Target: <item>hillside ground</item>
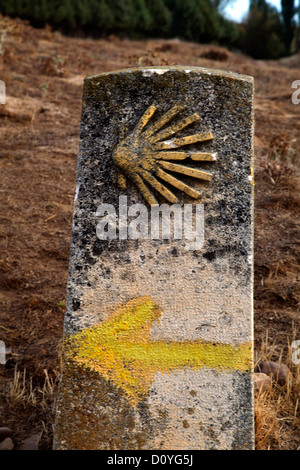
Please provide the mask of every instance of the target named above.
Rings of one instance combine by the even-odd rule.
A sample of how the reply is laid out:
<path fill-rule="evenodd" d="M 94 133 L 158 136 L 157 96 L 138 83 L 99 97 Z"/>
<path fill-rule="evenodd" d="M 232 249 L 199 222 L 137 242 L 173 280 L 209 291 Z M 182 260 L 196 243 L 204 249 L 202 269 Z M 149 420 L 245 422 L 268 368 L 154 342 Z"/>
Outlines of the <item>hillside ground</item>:
<path fill-rule="evenodd" d="M 299 234 L 300 200 L 299 196 L 300 106 L 292 104 L 292 83 L 300 77 L 300 55 L 274 62 L 256 61 L 220 47 L 167 40 L 127 41 L 114 37 L 96 40 L 65 37 L 49 28 L 38 30 L 19 20 L 0 18 L 0 79 L 6 83 L 7 105 L 0 105 L 0 308 L 0 338 L 10 350 L 6 365 L 0 365 L 0 426 L 10 426 L 16 450 L 26 437 L 36 435 L 39 449 L 51 449 L 53 423 L 58 382 L 67 279 L 79 133 L 83 78 L 90 75 L 134 66 L 165 65 L 182 65 L 215 68 L 255 76 L 255 298 L 254 325 L 256 359 L 266 358 L 288 364 L 295 380 L 287 389 L 274 385 L 271 393 L 256 397 L 256 440 L 258 449 L 300 449 L 299 370 L 291 361 L 291 341 L 300 339 Z"/>

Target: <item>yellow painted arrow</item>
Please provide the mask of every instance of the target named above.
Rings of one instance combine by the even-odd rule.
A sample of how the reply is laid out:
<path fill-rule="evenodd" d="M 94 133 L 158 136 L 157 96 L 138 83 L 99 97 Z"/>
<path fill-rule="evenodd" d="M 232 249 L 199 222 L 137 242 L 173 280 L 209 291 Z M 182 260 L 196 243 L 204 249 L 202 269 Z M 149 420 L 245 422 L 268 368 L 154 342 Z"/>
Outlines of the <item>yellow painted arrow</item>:
<path fill-rule="evenodd" d="M 245 343 L 235 346 L 228 344 L 193 341 L 174 342 L 170 341 L 158 341 L 150 339 L 150 331 L 153 323 L 158 320 L 161 314 L 160 309 L 150 297 L 140 297 L 132 300 L 120 307 L 116 308 L 113 314 L 99 325 L 84 330 L 68 338 L 65 344 L 65 358 L 97 372 L 123 390 L 134 405 L 148 392 L 156 372 L 167 373 L 171 371 L 186 368 L 198 369 L 204 367 L 226 371 L 236 370 L 241 371 L 250 370 L 252 361 L 252 343 Z"/>

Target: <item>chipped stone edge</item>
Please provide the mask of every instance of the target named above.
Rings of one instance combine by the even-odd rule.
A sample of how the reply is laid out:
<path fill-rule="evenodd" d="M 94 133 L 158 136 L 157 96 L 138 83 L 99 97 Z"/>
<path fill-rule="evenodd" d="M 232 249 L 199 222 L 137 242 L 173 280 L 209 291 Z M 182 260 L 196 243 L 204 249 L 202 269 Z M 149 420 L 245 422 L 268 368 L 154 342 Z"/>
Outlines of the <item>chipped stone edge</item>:
<path fill-rule="evenodd" d="M 155 73 L 161 75 L 165 73 L 175 71 L 179 71 L 187 73 L 191 73 L 191 72 L 207 74 L 214 76 L 221 76 L 232 79 L 254 83 L 254 78 L 251 76 L 241 74 L 234 72 L 216 69 L 205 68 L 194 66 L 150 66 L 146 67 L 141 67 L 126 68 L 114 71 L 100 73 L 91 76 L 87 76 L 84 80 L 84 82 L 94 80 L 98 77 L 131 73 L 136 72 L 141 72 L 145 76 L 150 76 Z"/>

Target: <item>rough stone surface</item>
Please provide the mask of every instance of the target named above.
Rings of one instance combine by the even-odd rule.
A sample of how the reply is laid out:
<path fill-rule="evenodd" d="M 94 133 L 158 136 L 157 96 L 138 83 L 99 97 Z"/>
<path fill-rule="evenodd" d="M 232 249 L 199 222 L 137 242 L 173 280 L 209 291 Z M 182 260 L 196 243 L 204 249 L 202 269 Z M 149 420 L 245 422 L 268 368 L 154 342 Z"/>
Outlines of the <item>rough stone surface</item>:
<path fill-rule="evenodd" d="M 11 438 L 9 437 L 8 437 L 4 439 L 4 440 L 0 442 L 0 451 L 3 450 L 13 450 L 14 448 L 14 444 Z"/>
<path fill-rule="evenodd" d="M 63 369 L 58 400 L 54 440 L 54 449 L 250 449 L 254 448 L 252 363 L 253 319 L 252 283 L 253 269 L 252 224 L 253 78 L 214 70 L 177 67 L 149 67 L 99 75 L 85 79 L 82 115 L 65 324 Z M 138 203 L 150 209 L 149 202 L 166 203 L 166 192 L 152 179 L 156 180 L 175 195 L 180 208 L 186 203 L 204 207 L 204 244 L 190 250 L 185 239 L 125 239 L 101 240 L 96 234 L 98 206 L 109 203 L 118 210 L 120 196 L 126 196 L 128 207 Z M 173 162 L 189 168 L 179 172 L 173 170 L 177 167 L 160 164 L 166 172 L 189 186 L 187 195 L 169 176 L 163 180 L 154 155 L 154 146 L 159 160 L 163 152 L 189 152 L 184 161 L 175 156 Z M 151 125 L 170 113 L 172 119 L 158 130 L 163 132 L 174 124 L 176 131 L 156 145 L 151 143 Z M 205 172 L 203 179 L 193 177 L 195 170 Z M 177 123 L 182 119 L 190 124 L 185 128 Z M 207 161 L 201 157 L 200 152 L 207 154 Z M 195 191 L 201 194 L 199 199 L 194 198 Z M 201 142 L 199 135 L 209 136 Z"/>
<path fill-rule="evenodd" d="M 255 373 L 254 374 L 254 386 L 255 390 L 258 390 L 265 391 L 269 389 L 272 383 L 271 379 L 269 376 L 264 373 L 257 372 Z"/>
<path fill-rule="evenodd" d="M 292 379 L 292 375 L 288 367 L 284 364 L 277 363 L 272 361 L 264 361 L 260 363 L 259 363 L 257 367 L 255 369 L 256 372 L 260 372 L 265 374 L 278 383 L 279 385 L 284 386 L 288 381 Z"/>
<path fill-rule="evenodd" d="M 19 448 L 19 450 L 38 450 L 38 443 L 40 438 L 40 434 L 35 434 L 30 436 L 24 440 Z"/>
<path fill-rule="evenodd" d="M 0 441 L 1 441 L 8 437 L 12 437 L 12 432 L 11 428 L 7 427 L 0 427 Z"/>

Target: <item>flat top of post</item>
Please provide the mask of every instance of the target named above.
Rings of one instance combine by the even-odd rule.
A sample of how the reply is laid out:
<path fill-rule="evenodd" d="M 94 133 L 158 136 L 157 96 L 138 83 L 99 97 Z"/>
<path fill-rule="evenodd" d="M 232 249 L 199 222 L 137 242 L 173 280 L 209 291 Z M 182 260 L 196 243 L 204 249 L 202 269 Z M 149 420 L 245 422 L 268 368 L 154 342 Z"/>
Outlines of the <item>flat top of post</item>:
<path fill-rule="evenodd" d="M 106 72 L 86 77 L 85 81 L 91 80 L 101 76 L 122 74 L 123 73 L 130 73 L 135 72 L 164 74 L 164 73 L 172 71 L 180 71 L 188 73 L 192 72 L 206 74 L 215 76 L 231 78 L 235 80 L 246 81 L 250 83 L 254 83 L 254 78 L 251 76 L 240 74 L 234 72 L 215 69 L 193 66 L 149 66 L 145 67 L 136 67 L 117 70 L 116 71 Z"/>

